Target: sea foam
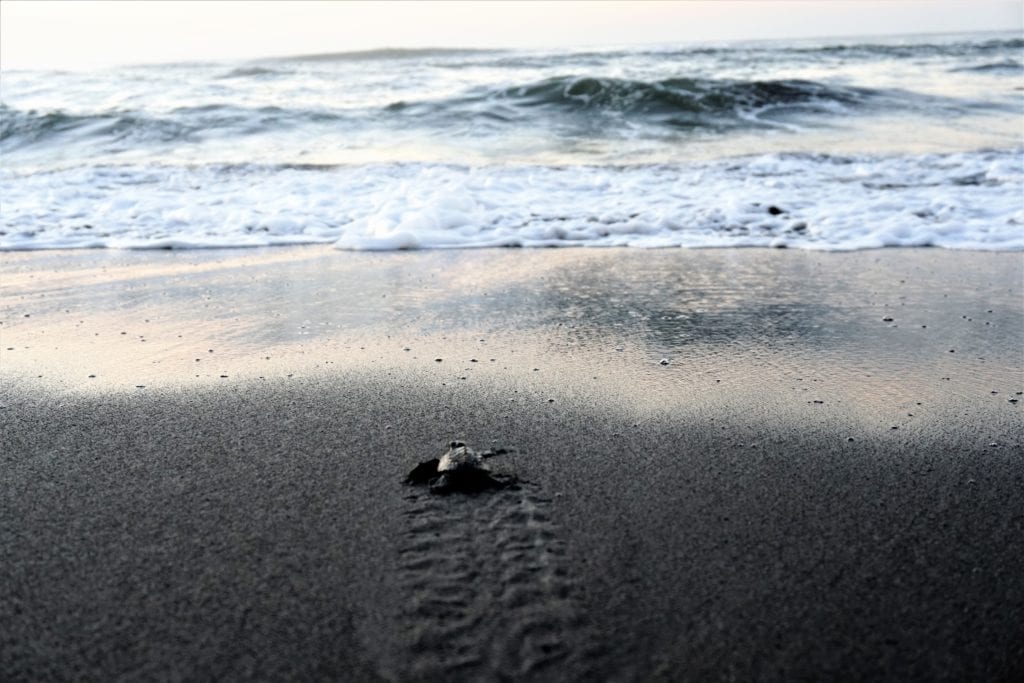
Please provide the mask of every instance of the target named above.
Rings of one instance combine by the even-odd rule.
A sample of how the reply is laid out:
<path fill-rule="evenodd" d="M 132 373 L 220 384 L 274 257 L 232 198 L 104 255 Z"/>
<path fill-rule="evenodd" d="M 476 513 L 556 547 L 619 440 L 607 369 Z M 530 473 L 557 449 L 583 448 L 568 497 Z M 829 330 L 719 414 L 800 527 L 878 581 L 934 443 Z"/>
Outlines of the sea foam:
<path fill-rule="evenodd" d="M 87 166 L 44 172 L 0 171 L 0 249 L 237 247 L 330 242 L 342 249 L 361 250 L 491 247 L 627 246 L 644 248 L 766 246 L 826 250 L 849 250 L 894 246 L 933 246 L 957 249 L 1024 250 L 1024 157 L 1020 149 L 946 154 L 872 156 L 868 155 L 770 154 L 671 164 L 619 166 L 469 165 L 406 163 L 340 166 L 236 165 L 164 166 Z"/>

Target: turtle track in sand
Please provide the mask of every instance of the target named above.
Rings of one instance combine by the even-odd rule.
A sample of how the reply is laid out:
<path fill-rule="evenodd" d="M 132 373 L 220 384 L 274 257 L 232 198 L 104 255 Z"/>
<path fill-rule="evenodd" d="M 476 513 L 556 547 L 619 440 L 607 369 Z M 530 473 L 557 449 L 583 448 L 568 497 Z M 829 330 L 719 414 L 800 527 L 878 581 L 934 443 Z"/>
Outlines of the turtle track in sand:
<path fill-rule="evenodd" d="M 565 559 L 566 548 L 550 515 L 550 500 L 534 485 L 523 481 L 522 486 L 475 495 L 437 496 L 424 489 L 412 489 L 406 497 L 406 530 L 399 548 L 399 581 L 406 594 L 404 622 L 409 625 L 406 640 L 408 670 L 397 675 L 400 680 L 477 680 L 578 678 L 591 650 L 577 600 L 581 588 L 569 576 Z"/>

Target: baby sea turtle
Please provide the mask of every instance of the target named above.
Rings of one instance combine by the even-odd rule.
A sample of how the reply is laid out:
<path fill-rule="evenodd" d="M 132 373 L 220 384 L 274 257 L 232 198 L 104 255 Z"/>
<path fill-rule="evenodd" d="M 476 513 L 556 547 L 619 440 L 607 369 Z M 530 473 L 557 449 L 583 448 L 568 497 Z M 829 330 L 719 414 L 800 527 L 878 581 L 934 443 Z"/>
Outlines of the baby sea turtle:
<path fill-rule="evenodd" d="M 406 477 L 406 483 L 412 485 L 427 485 L 432 493 L 445 494 L 458 492 L 467 493 L 474 493 L 492 489 L 498 489 L 514 487 L 518 481 L 514 475 L 493 473 L 485 461 L 486 458 L 505 453 L 505 450 L 476 452 L 462 442 L 451 441 L 448 450 L 439 458 L 434 458 L 420 463 Z"/>

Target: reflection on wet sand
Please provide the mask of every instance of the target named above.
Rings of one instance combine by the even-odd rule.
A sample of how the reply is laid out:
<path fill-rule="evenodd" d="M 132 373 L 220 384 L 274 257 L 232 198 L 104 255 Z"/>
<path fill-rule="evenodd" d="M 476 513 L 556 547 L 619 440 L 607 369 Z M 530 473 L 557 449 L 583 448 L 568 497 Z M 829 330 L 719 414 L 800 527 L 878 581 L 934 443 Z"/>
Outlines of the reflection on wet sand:
<path fill-rule="evenodd" d="M 1019 390 L 1009 379 L 1019 374 L 1021 258 L 1012 254 L 954 253 L 930 250 L 822 254 L 773 250 L 585 250 L 436 252 L 355 254 L 308 246 L 294 249 L 210 252 L 8 255 L 4 288 L 2 372 L 9 380 L 75 392 L 126 391 L 332 375 L 347 372 L 456 387 L 462 382 L 535 387 L 553 396 L 610 400 L 648 420 L 652 415 L 756 409 L 767 402 L 800 420 L 842 402 L 846 411 L 878 421 L 898 410 L 917 419 L 948 397 L 975 397 L 984 403 Z"/>

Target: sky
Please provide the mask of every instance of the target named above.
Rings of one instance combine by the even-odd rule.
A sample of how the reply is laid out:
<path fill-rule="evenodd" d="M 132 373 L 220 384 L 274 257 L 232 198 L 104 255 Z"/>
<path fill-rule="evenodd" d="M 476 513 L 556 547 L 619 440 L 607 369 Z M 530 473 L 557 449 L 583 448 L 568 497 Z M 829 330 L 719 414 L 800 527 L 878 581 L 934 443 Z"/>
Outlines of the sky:
<path fill-rule="evenodd" d="M 145 63 L 230 60 L 393 47 L 481 47 L 543 48 L 760 39 L 999 30 L 1024 31 L 1024 0 L 726 0 L 673 2 L 669 1 L 477 2 L 219 2 L 158 2 L 1 0 L 0 5 L 0 69 L 74 69 Z"/>

